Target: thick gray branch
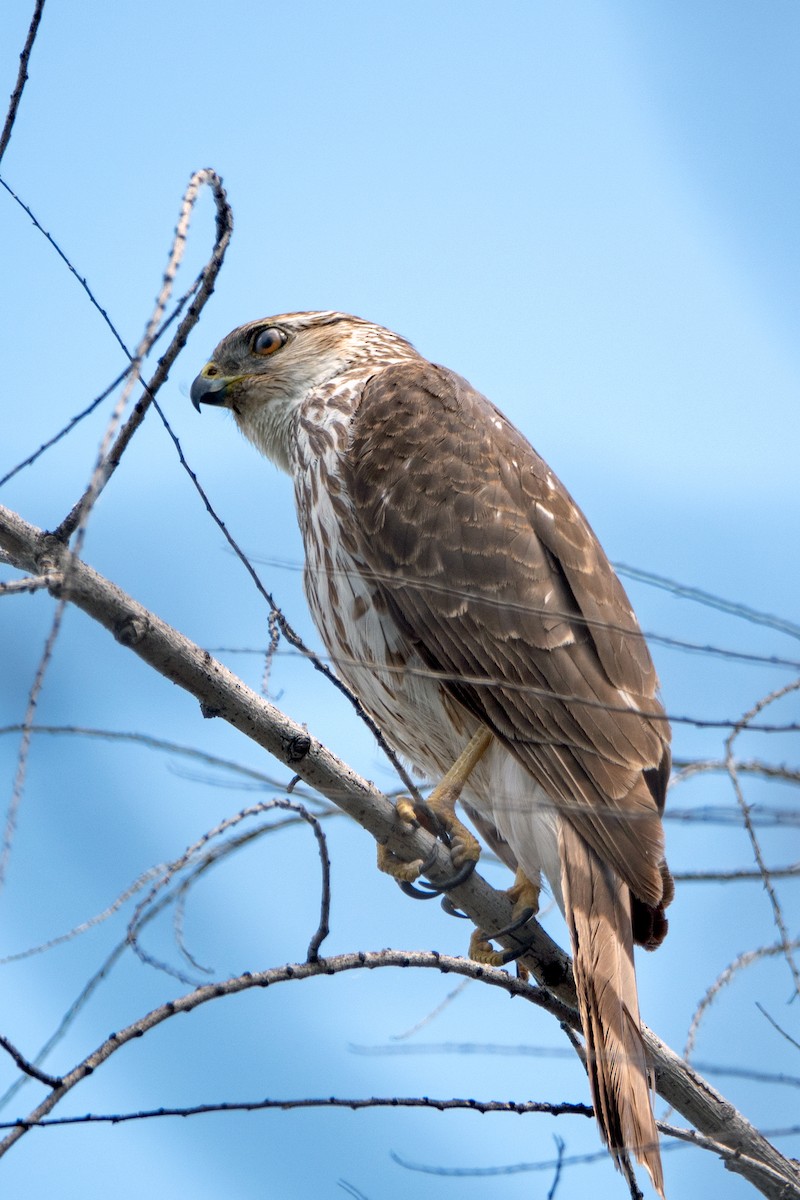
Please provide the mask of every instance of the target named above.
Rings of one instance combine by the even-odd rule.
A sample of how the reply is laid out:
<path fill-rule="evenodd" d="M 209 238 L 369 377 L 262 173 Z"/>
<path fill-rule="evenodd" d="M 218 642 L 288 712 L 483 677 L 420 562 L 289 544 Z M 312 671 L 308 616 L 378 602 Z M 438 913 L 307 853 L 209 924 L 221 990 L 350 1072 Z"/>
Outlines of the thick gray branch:
<path fill-rule="evenodd" d="M 406 859 L 425 858 L 435 847 L 437 856 L 429 877 L 444 879 L 452 872 L 448 852 L 423 830 L 400 824 L 390 801 L 296 723 L 251 690 L 226 667 L 71 554 L 63 544 L 0 506 L 0 549 L 15 567 L 32 575 L 51 578 L 50 592 L 75 604 L 109 630 L 120 644 L 130 649 L 160 673 L 196 697 L 205 716 L 222 718 L 269 752 L 361 824 L 377 840 Z M 702 1134 L 741 1155 L 727 1160 L 725 1166 L 740 1173 L 770 1200 L 800 1200 L 800 1172 L 702 1078 L 647 1029 L 645 1039 L 655 1068 L 657 1092 Z M 533 943 L 523 962 L 558 998 L 574 1008 L 575 998 L 567 956 L 537 925 Z M 481 929 L 491 933 L 509 923 L 511 916 L 509 899 L 476 874 L 450 895 Z"/>

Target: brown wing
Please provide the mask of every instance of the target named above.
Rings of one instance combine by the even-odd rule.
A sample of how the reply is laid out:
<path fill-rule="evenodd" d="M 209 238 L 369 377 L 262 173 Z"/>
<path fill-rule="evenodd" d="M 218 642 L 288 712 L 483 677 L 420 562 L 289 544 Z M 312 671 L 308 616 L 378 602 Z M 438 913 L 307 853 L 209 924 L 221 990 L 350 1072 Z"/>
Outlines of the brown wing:
<path fill-rule="evenodd" d="M 663 838 L 660 819 L 669 767 L 668 728 L 658 699 L 653 664 L 624 591 L 588 523 L 565 489 L 518 431 L 488 401 L 455 373 L 422 361 L 389 367 L 369 380 L 354 420 L 345 476 L 358 521 L 361 553 L 379 580 L 391 614 L 450 693 L 488 725 L 511 750 L 585 838 L 645 903 L 658 904 L 662 897 Z"/>

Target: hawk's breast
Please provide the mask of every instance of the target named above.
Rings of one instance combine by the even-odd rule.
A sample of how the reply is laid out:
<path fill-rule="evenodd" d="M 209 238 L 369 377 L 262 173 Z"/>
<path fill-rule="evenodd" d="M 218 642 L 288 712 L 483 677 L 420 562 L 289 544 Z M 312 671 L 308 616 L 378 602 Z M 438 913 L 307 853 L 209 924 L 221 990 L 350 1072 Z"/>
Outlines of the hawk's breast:
<path fill-rule="evenodd" d="M 429 668 L 409 636 L 392 617 L 379 579 L 359 554 L 349 500 L 342 488 L 339 456 L 348 444 L 348 420 L 341 415 L 320 428 L 319 416 L 307 431 L 302 424 L 298 436 L 298 461 L 293 471 L 299 520 L 306 551 L 304 583 L 310 609 L 336 673 L 346 683 L 398 753 L 432 783 L 452 766 L 480 722 L 449 693 L 442 678 Z M 508 750 L 496 742 L 477 766 L 463 795 L 504 841 L 514 846 L 516 857 L 532 879 L 543 870 L 560 902 L 560 877 L 555 809 L 541 789 Z"/>

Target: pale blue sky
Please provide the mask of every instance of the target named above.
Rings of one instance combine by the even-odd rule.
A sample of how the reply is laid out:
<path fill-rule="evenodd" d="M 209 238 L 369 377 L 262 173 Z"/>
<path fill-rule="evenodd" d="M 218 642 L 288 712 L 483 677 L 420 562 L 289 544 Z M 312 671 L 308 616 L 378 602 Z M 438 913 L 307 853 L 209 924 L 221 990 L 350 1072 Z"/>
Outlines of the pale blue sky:
<path fill-rule="evenodd" d="M 297 628 L 315 641 L 301 594 L 290 485 L 246 446 L 225 414 L 191 410 L 187 386 L 220 337 L 240 322 L 287 310 L 336 307 L 385 323 L 480 387 L 519 425 L 583 506 L 612 558 L 790 618 L 797 615 L 798 421 L 800 10 L 792 0 L 556 3 L 229 3 L 49 0 L 3 175 L 67 252 L 129 344 L 137 342 L 159 284 L 181 194 L 192 170 L 211 165 L 223 176 L 235 214 L 235 236 L 215 293 L 161 397 L 191 465 Z M 589 1123 L 460 1115 L 270 1113 L 30 1134 L 0 1165 L 8 1195 L 117 1195 L 341 1196 L 344 1178 L 369 1199 L 546 1196 L 548 1173 L 461 1181 L 406 1173 L 388 1153 L 434 1164 L 486 1166 L 552 1158 L 555 1132 L 573 1155 L 598 1149 Z M 408 1094 L 583 1100 L 587 1090 L 578 1065 L 558 1058 L 357 1057 L 351 1043 L 383 1044 L 431 1010 L 451 988 L 449 980 L 388 976 L 321 981 L 231 1001 L 167 1027 L 121 1054 L 63 1106 L 65 1113 L 262 1096 Z M 185 766 L 131 747 L 36 741 L 2 919 L 5 955 L 39 942 L 104 908 L 140 870 L 173 855 L 253 795 L 184 778 Z M 85 554 L 95 566 L 205 646 L 254 647 L 265 643 L 266 610 L 209 521 L 153 415 L 94 513 Z M 119 349 L 65 266 L 3 191 L 0 253 L 5 289 L 0 475 L 56 431 L 123 368 Z M 189 947 L 221 975 L 301 957 L 316 916 L 316 854 L 303 830 L 263 841 L 196 888 L 186 916 Z M 79 614 L 69 612 L 40 707 L 41 719 L 155 733 L 272 771 L 272 764 L 119 649 Z M 678 1050 L 703 990 L 734 955 L 774 938 L 766 897 L 753 886 L 680 888 L 667 944 L 638 964 L 644 1018 Z M 413 905 L 373 869 L 370 840 L 341 821 L 330 825 L 334 864 L 333 951 L 389 945 L 463 952 L 467 935 L 436 906 Z M 6 970 L 0 1027 L 32 1054 L 125 927 L 122 923 Z M 718 1001 L 701 1034 L 698 1059 L 788 1071 L 786 1046 L 756 1014 L 755 1000 L 797 1032 L 785 963 L 756 968 Z M 654 647 L 667 708 L 677 715 L 732 719 L 791 673 Z M 366 731 L 293 655 L 279 656 L 271 683 L 283 706 L 365 774 L 388 786 L 392 779 Z M 48 527 L 77 499 L 90 470 L 107 409 L 2 490 L 0 501 Z M 798 659 L 796 642 L 636 583 L 629 586 L 644 627 L 665 635 Z M 120 965 L 48 1063 L 62 1070 L 114 1028 L 183 987 L 131 961 Z M 472 988 L 417 1040 L 562 1044 L 552 1022 Z M 18 722 L 52 604 L 41 596 L 1 604 L 2 723 Z M 749 863 L 747 839 L 734 825 L 669 822 L 672 865 L 681 870 Z M 710 1158 L 680 1149 L 665 1156 L 671 1196 L 752 1195 Z M 765 1128 L 790 1124 L 795 1093 L 716 1076 L 713 1081 Z M 13 0 L 0 11 L 0 83 L 10 92 L 32 5 Z M 626 1194 L 605 1163 L 571 1170 L 557 1195 Z M 729 783 L 711 777 L 674 794 L 679 810 L 734 804 Z M 724 733 L 675 724 L 676 753 L 720 755 Z M 194 272 L 210 248 L 211 204 L 199 204 L 187 257 Z M 785 824 L 763 834 L 772 862 L 797 857 Z M 745 752 L 797 760 L 790 739 L 751 739 Z M 168 922 L 147 936 L 153 952 L 178 962 Z M 751 801 L 789 805 L 790 793 L 748 784 Z M 228 660 L 258 687 L 260 660 L 236 655 Z M 13 772 L 16 742 L 1 739 L 6 778 Z M 9 1105 L 12 1116 L 35 1100 L 30 1087 Z M 797 720 L 797 705 L 783 704 L 774 719 Z"/>

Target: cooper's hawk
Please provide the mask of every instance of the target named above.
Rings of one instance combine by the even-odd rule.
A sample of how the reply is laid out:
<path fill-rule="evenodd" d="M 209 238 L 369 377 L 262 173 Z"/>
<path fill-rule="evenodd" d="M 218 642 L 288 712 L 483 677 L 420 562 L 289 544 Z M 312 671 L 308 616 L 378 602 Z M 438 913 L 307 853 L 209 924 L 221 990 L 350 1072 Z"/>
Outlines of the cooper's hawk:
<path fill-rule="evenodd" d="M 282 315 L 244 325 L 224 339 L 191 387 L 192 401 L 228 406 L 245 436 L 294 479 L 296 506 L 306 550 L 305 585 L 311 611 L 337 671 L 359 698 L 394 747 L 433 780 L 446 773 L 468 744 L 479 744 L 463 794 L 469 810 L 508 864 L 536 886 L 544 872 L 569 926 L 594 1106 L 602 1135 L 617 1160 L 628 1149 L 643 1163 L 663 1196 L 663 1178 L 641 1034 L 633 956 L 633 941 L 652 949 L 666 936 L 665 907 L 672 897 L 661 820 L 670 765 L 669 728 L 658 699 L 656 673 L 627 597 L 586 520 L 560 482 L 503 414 L 459 376 L 422 358 L 404 338 L 366 321 L 333 311 Z"/>

